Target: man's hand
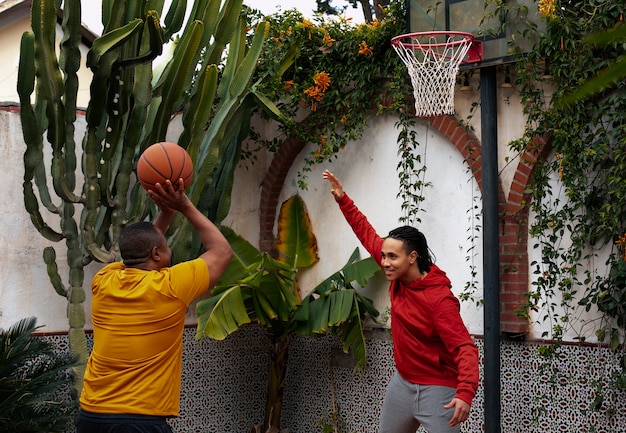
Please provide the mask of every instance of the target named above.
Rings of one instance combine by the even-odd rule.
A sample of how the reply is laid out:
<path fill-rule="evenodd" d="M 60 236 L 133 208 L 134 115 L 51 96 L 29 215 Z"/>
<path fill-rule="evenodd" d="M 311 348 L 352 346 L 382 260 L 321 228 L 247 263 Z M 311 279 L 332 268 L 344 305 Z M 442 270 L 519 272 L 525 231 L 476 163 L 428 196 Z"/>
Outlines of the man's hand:
<path fill-rule="evenodd" d="M 469 416 L 470 409 L 470 405 L 466 402 L 458 398 L 454 398 L 443 408 L 448 409 L 454 407 L 455 409 L 454 413 L 449 423 L 451 427 L 453 427 L 467 420 Z"/>
<path fill-rule="evenodd" d="M 176 189 L 170 180 L 166 180 L 164 185 L 157 183 L 154 189 L 148 190 L 149 195 L 162 212 L 181 211 L 188 207 L 191 203 L 184 191 L 184 183 L 182 177 L 179 181 Z"/>
<path fill-rule="evenodd" d="M 343 191 L 341 182 L 328 170 L 325 170 L 323 174 L 323 179 L 328 180 L 331 185 L 331 192 L 333 196 L 334 196 L 336 200 L 340 200 L 344 195 L 344 191 Z"/>

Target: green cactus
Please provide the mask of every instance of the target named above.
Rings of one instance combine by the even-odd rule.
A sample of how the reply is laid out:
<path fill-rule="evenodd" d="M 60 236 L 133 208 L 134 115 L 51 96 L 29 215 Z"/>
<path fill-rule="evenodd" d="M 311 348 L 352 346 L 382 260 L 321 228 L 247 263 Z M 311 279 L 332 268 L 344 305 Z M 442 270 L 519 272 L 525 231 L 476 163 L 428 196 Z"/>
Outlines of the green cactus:
<path fill-rule="evenodd" d="M 141 220 L 155 211 L 142 188 L 133 179 L 137 156 L 152 143 L 164 140 L 172 117 L 182 108 L 183 131 L 178 141 L 193 157 L 195 173 L 189 195 L 199 208 L 218 224 L 228 213 L 234 171 L 239 157 L 241 142 L 247 136 L 252 107 L 258 103 L 271 113 L 277 113 L 277 108 L 256 92 L 252 78 L 260 55 L 267 23 L 260 24 L 249 46 L 246 41 L 246 24 L 241 16 L 242 0 L 198 0 L 194 2 L 188 20 L 184 23 L 186 0 L 173 0 L 162 24 L 163 0 L 103 0 L 103 35 L 95 40 L 87 56 L 87 64 L 93 73 L 81 152 L 74 141 L 77 103 L 81 0 L 33 0 L 31 31 L 22 36 L 18 81 L 23 134 L 26 145 L 24 156 L 24 202 L 33 224 L 46 239 L 54 242 L 65 241 L 70 278 L 65 284 L 57 269 L 56 251 L 49 246 L 43 252 L 53 289 L 68 300 L 70 349 L 80 355 L 81 366 L 77 372 L 75 387 L 80 392 L 85 361 L 88 355 L 84 330 L 85 314 L 84 267 L 94 261 L 109 262 L 117 258 L 116 240 L 123 227 L 130 222 Z M 183 219 L 176 221 L 171 234 L 174 257 L 183 260 L 196 254 L 201 246 Z M 63 9 L 63 37 L 57 50 L 55 39 L 57 8 Z M 174 47 L 165 56 L 161 73 L 152 63 L 163 54 L 167 41 Z M 42 216 L 41 205 L 59 219 L 57 229 Z M 52 161 L 46 166 L 43 149 L 47 144 L 51 147 Z M 226 57 L 220 75 L 216 64 Z M 77 179 L 84 180 L 77 194 Z M 79 157 L 81 173 L 77 173 Z"/>

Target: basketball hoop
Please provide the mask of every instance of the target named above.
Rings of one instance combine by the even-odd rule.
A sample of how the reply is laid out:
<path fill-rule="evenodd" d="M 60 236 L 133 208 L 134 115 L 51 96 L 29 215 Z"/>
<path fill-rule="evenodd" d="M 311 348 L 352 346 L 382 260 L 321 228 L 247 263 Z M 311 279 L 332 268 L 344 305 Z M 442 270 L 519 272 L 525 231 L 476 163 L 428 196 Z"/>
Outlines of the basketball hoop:
<path fill-rule="evenodd" d="M 414 92 L 416 116 L 429 116 L 454 113 L 454 88 L 461 63 L 474 63 L 482 61 L 482 42 L 475 40 L 472 33 L 447 31 L 432 31 L 406 34 L 394 37 L 391 41 L 393 47 L 403 62 L 407 66 Z"/>

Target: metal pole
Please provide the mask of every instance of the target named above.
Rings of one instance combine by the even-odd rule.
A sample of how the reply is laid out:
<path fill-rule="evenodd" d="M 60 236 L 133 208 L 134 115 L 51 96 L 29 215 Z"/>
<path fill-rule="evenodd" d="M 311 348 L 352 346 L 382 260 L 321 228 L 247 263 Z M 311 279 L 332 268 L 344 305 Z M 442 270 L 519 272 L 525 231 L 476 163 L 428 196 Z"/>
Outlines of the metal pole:
<path fill-rule="evenodd" d="M 500 398 L 500 312 L 499 289 L 499 254 L 498 219 L 499 215 L 498 196 L 498 168 L 497 133 L 496 66 L 490 66 L 480 70 L 481 129 L 483 218 L 484 316 L 484 417 L 485 433 L 500 433 L 501 429 Z"/>

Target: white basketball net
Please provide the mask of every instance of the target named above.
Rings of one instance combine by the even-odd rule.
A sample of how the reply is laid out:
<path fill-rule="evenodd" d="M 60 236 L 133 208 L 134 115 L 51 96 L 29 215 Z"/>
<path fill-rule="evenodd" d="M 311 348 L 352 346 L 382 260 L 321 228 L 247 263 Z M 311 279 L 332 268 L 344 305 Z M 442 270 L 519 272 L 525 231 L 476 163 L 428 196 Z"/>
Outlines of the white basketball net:
<path fill-rule="evenodd" d="M 459 69 L 461 63 L 466 56 L 472 44 L 472 39 L 463 34 L 445 33 L 426 33 L 420 34 L 403 35 L 392 40 L 392 45 L 408 69 L 414 91 L 416 116 L 430 116 L 442 114 L 454 114 L 454 90 Z"/>

